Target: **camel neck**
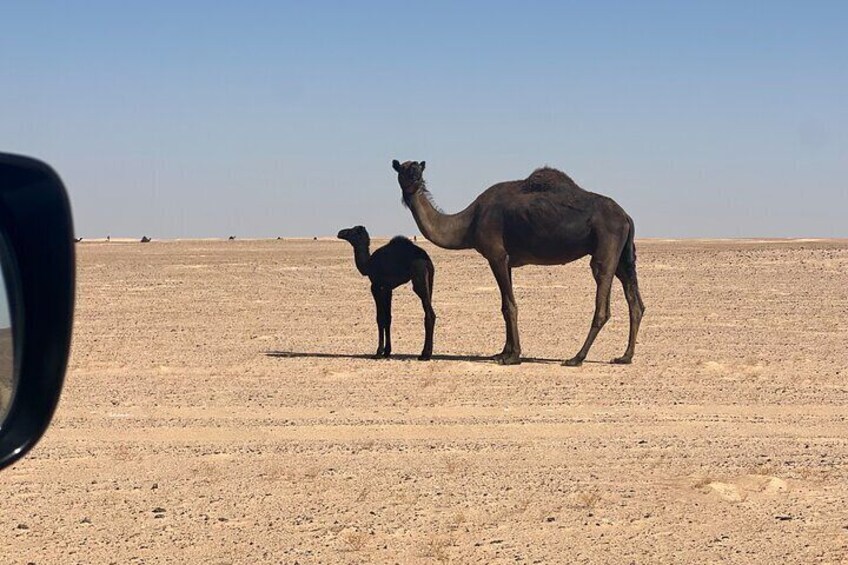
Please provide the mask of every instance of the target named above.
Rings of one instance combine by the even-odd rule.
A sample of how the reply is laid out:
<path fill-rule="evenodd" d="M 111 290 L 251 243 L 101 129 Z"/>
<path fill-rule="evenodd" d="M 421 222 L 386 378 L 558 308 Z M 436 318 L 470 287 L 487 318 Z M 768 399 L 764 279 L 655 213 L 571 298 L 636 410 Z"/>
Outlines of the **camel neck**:
<path fill-rule="evenodd" d="M 456 214 L 445 214 L 435 208 L 425 191 L 420 190 L 411 196 L 408 202 L 414 218 L 422 234 L 431 242 L 440 247 L 448 249 L 464 249 L 471 248 L 470 237 L 470 231 L 474 214 L 474 204 L 470 205 L 464 210 Z"/>
<path fill-rule="evenodd" d="M 354 245 L 354 257 L 357 270 L 364 276 L 368 276 L 368 265 L 370 261 L 370 243 L 366 242 L 361 242 Z"/>

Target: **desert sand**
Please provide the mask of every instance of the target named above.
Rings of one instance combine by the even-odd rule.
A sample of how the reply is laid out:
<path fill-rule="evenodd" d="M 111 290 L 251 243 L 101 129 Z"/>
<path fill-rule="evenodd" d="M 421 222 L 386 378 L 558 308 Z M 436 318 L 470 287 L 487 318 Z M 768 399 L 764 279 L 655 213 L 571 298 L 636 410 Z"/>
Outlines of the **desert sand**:
<path fill-rule="evenodd" d="M 640 284 L 647 308 L 633 366 L 609 365 L 626 348 L 627 309 L 619 284 L 613 290 L 612 315 L 582 368 L 560 367 L 581 345 L 591 320 L 593 283 L 586 260 L 559 267 L 524 267 L 514 272 L 525 363 L 505 368 L 486 360 L 504 345 L 498 290 L 485 262 L 473 251 L 447 251 L 422 243 L 435 262 L 435 361 L 415 361 L 423 342 L 423 314 L 410 287 L 394 293 L 393 360 L 371 360 L 378 336 L 368 282 L 356 272 L 349 244 L 335 240 L 81 242 L 78 246 L 78 299 L 72 355 L 63 396 L 53 426 L 29 456 L 0 475 L 0 538 L 4 563 L 837 563 L 848 561 L 848 241 L 783 240 L 703 241 L 638 240 Z"/>

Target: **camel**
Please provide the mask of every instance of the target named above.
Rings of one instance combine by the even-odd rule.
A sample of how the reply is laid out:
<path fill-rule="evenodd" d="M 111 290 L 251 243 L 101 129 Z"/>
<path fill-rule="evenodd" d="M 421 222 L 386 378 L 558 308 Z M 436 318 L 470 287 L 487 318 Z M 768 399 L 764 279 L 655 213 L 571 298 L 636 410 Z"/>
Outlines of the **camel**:
<path fill-rule="evenodd" d="M 521 351 L 517 321 L 517 306 L 513 292 L 512 269 L 530 264 L 541 265 L 566 264 L 590 254 L 590 266 L 597 285 L 594 316 L 587 338 L 577 354 L 562 363 L 567 366 L 580 366 L 585 359 L 597 335 L 610 316 L 610 294 L 613 276 L 621 281 L 629 308 L 630 324 L 628 345 L 623 355 L 611 361 L 620 364 L 632 363 L 639 327 L 645 308 L 639 292 L 635 265 L 634 222 L 613 199 L 581 189 L 566 173 L 547 167 L 537 169 L 526 179 L 498 183 L 485 190 L 464 210 L 455 214 L 445 214 L 435 206 L 423 177 L 426 162 L 394 160 L 392 164 L 402 191 L 403 202 L 411 211 L 421 233 L 434 244 L 445 249 L 476 249 L 488 262 L 499 287 L 506 330 L 506 341 L 502 352 L 493 357 L 499 364 L 519 364 Z"/>
<path fill-rule="evenodd" d="M 374 358 L 388 358 L 391 354 L 391 306 L 393 289 L 412 281 L 413 289 L 420 299 L 424 310 L 425 340 L 423 349 L 418 360 L 428 360 L 432 357 L 433 337 L 436 315 L 431 305 L 434 276 L 434 266 L 427 253 L 403 236 L 396 236 L 389 243 L 370 254 L 370 235 L 362 225 L 339 231 L 337 238 L 348 241 L 354 248 L 355 265 L 360 273 L 370 278 L 372 295 L 375 301 L 379 336 L 378 348 Z"/>

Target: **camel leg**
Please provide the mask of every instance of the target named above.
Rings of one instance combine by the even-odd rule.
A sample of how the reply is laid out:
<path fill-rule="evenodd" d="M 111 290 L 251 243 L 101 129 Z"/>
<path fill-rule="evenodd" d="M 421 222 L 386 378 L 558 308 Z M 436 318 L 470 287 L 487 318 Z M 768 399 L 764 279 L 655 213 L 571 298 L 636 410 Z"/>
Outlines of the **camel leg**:
<path fill-rule="evenodd" d="M 381 289 L 375 285 L 371 285 L 371 289 L 372 295 L 374 299 L 376 308 L 376 319 L 378 327 L 379 338 L 378 339 L 378 349 L 374 356 L 375 360 L 383 357 L 384 349 L 384 314 L 383 295 Z"/>
<path fill-rule="evenodd" d="M 500 364 L 509 365 L 520 364 L 520 356 L 521 350 L 517 322 L 517 305 L 513 293 L 511 272 L 508 256 L 505 254 L 497 259 L 490 260 L 490 266 L 495 277 L 501 293 L 502 308 L 506 329 L 506 342 L 502 353 L 493 358 Z"/>
<path fill-rule="evenodd" d="M 432 357 L 434 327 L 436 319 L 436 315 L 432 307 L 432 291 L 433 271 L 430 265 L 422 264 L 421 267 L 416 269 L 413 279 L 413 290 L 420 297 L 424 313 L 425 340 L 423 349 L 418 359 L 421 360 L 428 360 Z"/>
<path fill-rule="evenodd" d="M 637 336 L 644 311 L 644 306 L 639 291 L 635 267 L 631 265 L 627 266 L 620 262 L 615 276 L 621 281 L 629 309 L 630 327 L 628 345 L 626 350 L 623 356 L 613 359 L 612 362 L 618 364 L 627 364 L 631 363 L 634 353 Z"/>
<path fill-rule="evenodd" d="M 502 291 L 501 299 L 502 297 L 502 314 L 504 312 L 506 329 L 506 337 L 505 344 L 500 354 L 495 356 L 495 359 L 499 361 L 503 357 L 512 355 L 514 348 L 514 338 L 515 334 L 503 307 L 504 301 L 504 295 Z M 508 278 L 508 284 L 511 292 L 512 286 L 512 270 L 510 266 L 508 270 L 509 277 Z M 514 299 L 514 294 L 513 297 L 513 304 L 517 304 Z"/>
<path fill-rule="evenodd" d="M 391 343 L 391 326 L 392 316 L 391 312 L 392 306 L 392 289 L 387 288 L 383 289 L 384 321 L 385 345 L 383 355 L 386 359 L 390 357 L 392 348 Z"/>
<path fill-rule="evenodd" d="M 598 333 L 610 317 L 610 294 L 612 282 L 620 253 L 620 248 L 617 254 L 606 253 L 602 256 L 596 253 L 590 264 L 597 287 L 595 309 L 593 321 L 586 339 L 580 351 L 572 358 L 562 363 L 566 366 L 581 366 Z"/>

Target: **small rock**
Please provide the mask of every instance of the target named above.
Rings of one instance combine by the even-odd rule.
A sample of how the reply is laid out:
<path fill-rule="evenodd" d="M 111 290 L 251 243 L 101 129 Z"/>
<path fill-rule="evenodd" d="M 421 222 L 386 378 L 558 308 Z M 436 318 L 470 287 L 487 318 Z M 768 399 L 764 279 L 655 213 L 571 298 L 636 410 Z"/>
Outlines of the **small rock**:
<path fill-rule="evenodd" d="M 776 477 L 771 477 L 768 482 L 763 489 L 765 493 L 773 494 L 788 491 L 788 484 L 783 480 Z"/>
<path fill-rule="evenodd" d="M 551 522 L 555 522 L 556 518 L 552 516 L 545 518 L 545 521 L 550 523 Z"/>
<path fill-rule="evenodd" d="M 167 510 L 161 507 L 157 507 L 152 510 L 153 513 L 163 513 Z"/>
<path fill-rule="evenodd" d="M 784 514 L 780 514 L 775 516 L 775 519 L 782 521 L 787 521 L 792 519 L 792 516 Z"/>
<path fill-rule="evenodd" d="M 739 488 L 733 484 L 718 482 L 712 482 L 706 485 L 706 487 L 713 491 L 717 495 L 724 500 L 731 502 L 740 502 L 745 499 L 744 493 L 740 492 Z"/>
<path fill-rule="evenodd" d="M 21 523 L 16 526 L 16 529 L 23 530 L 27 530 L 29 529 L 28 525 L 24 524 L 25 523 Z"/>
<path fill-rule="evenodd" d="M 86 517 L 85 517 L 81 519 L 80 523 L 85 524 L 91 524 L 91 522 L 90 518 Z"/>

